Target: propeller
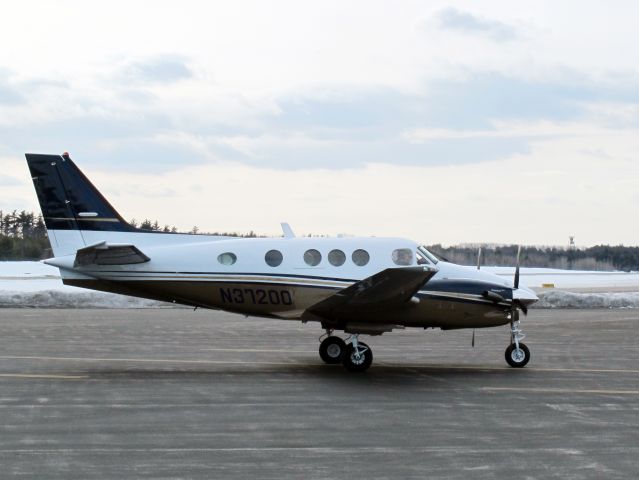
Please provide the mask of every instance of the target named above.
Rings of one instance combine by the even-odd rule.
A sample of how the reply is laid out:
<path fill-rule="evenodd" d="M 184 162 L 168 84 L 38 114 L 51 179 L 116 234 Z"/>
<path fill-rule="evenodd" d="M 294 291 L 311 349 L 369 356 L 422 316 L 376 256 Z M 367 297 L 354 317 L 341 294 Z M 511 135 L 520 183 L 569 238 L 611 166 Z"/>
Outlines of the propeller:
<path fill-rule="evenodd" d="M 481 264 L 482 247 L 480 246 L 478 250 L 477 261 L 477 270 L 480 270 Z"/>
<path fill-rule="evenodd" d="M 515 322 L 519 319 L 519 309 L 527 316 L 528 308 L 523 304 L 519 301 L 513 299 L 512 306 L 512 317 Z M 514 279 L 514 288 L 515 290 L 519 288 L 520 274 L 520 265 L 521 245 L 519 245 L 518 248 L 516 260 L 516 265 Z"/>
<path fill-rule="evenodd" d="M 519 288 L 520 268 L 520 263 L 521 245 L 519 245 L 518 248 L 516 260 L 516 266 L 514 280 L 514 288 L 517 289 Z"/>

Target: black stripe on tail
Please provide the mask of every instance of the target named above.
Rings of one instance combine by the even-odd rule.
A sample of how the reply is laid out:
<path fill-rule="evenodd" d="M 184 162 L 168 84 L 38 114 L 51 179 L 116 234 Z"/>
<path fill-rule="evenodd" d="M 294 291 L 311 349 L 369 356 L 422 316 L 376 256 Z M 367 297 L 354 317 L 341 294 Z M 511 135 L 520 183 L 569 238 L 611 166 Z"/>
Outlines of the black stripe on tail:
<path fill-rule="evenodd" d="M 134 231 L 138 230 L 127 223 L 79 169 L 67 155 L 25 154 L 47 229 L 54 230 L 89 230 L 112 231 Z"/>

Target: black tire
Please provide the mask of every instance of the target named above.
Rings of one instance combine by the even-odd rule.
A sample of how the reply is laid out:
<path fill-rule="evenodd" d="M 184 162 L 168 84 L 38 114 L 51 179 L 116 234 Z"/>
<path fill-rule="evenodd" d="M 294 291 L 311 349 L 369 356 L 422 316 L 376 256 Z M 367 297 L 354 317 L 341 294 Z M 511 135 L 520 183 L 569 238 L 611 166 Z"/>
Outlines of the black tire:
<path fill-rule="evenodd" d="M 319 349 L 320 358 L 327 364 L 336 364 L 341 363 L 346 348 L 346 344 L 341 338 L 334 336 L 329 336 L 321 342 Z"/>
<path fill-rule="evenodd" d="M 515 352 L 516 348 L 515 344 L 509 345 L 505 352 L 505 357 L 506 361 L 511 367 L 518 368 L 522 368 L 527 365 L 529 361 L 531 356 L 528 347 L 524 344 L 520 342 L 519 345 L 520 352 L 518 353 Z"/>
<path fill-rule="evenodd" d="M 352 344 L 347 344 L 342 360 L 342 364 L 347 370 L 355 372 L 362 372 L 368 369 L 371 365 L 373 360 L 373 356 L 371 348 L 366 344 L 362 342 L 358 342 L 361 357 L 358 360 L 355 355 L 355 350 Z"/>

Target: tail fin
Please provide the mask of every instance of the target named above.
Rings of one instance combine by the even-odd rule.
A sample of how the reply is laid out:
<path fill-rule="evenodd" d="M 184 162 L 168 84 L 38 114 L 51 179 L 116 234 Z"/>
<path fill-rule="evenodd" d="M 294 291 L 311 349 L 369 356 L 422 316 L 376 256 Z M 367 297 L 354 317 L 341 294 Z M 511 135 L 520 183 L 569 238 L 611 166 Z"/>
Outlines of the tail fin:
<path fill-rule="evenodd" d="M 54 252 L 55 256 L 73 253 L 86 245 L 80 232 L 88 230 L 128 232 L 137 230 L 126 222 L 78 168 L 67 154 L 60 155 L 26 154 L 27 161 Z"/>

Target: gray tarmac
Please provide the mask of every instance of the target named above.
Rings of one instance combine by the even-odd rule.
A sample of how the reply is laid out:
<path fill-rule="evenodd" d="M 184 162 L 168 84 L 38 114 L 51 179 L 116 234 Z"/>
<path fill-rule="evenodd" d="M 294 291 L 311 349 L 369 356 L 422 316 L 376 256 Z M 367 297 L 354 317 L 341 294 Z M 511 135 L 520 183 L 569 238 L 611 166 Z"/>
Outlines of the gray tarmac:
<path fill-rule="evenodd" d="M 503 355 L 509 339 L 507 327 L 476 331 L 476 348 L 471 348 L 471 331 L 406 330 L 364 339 L 374 349 L 374 365 L 366 374 L 356 374 L 322 363 L 317 354 L 319 325 L 251 318 L 217 312 L 176 309 L 148 310 L 86 310 L 0 309 L 0 478 L 45 478 L 49 479 L 122 478 L 324 479 L 329 478 L 464 478 L 637 478 L 639 471 L 639 310 L 532 310 L 522 323 L 533 358 L 526 369 L 507 368 Z"/>

